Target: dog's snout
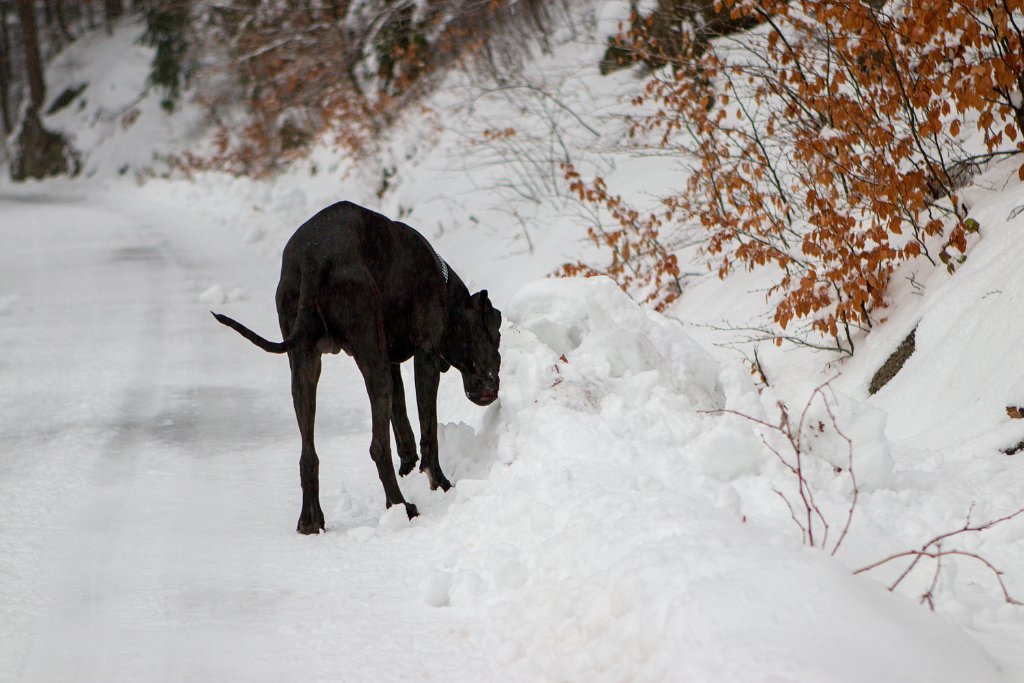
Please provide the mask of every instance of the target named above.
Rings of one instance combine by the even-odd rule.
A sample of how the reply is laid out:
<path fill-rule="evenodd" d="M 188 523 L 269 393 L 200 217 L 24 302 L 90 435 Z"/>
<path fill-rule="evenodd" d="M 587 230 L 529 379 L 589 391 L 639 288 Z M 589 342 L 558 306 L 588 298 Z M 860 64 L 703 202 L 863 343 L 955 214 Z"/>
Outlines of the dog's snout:
<path fill-rule="evenodd" d="M 499 391 L 499 386 L 497 381 L 482 386 L 478 391 L 466 390 L 466 395 L 472 402 L 482 406 L 488 405 L 497 399 Z"/>

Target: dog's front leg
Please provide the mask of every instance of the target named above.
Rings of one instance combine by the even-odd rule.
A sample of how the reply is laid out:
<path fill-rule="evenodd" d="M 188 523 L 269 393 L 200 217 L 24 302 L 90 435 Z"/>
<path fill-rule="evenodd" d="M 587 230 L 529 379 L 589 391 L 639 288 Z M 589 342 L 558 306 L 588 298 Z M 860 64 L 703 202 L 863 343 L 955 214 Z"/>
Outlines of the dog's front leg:
<path fill-rule="evenodd" d="M 401 374 L 401 365 L 393 362 L 390 367 L 392 383 L 391 421 L 401 465 L 399 471 L 399 476 L 405 476 L 413 470 L 417 462 L 417 457 L 415 437 L 408 419 L 404 386 Z"/>
<path fill-rule="evenodd" d="M 437 428 L 437 396 L 442 360 L 438 352 L 422 352 L 416 354 L 414 363 L 417 404 L 420 423 L 421 437 L 420 441 L 421 459 L 420 469 L 427 474 L 432 489 L 440 488 L 444 491 L 451 489 L 451 484 L 442 472 L 439 462 Z"/>

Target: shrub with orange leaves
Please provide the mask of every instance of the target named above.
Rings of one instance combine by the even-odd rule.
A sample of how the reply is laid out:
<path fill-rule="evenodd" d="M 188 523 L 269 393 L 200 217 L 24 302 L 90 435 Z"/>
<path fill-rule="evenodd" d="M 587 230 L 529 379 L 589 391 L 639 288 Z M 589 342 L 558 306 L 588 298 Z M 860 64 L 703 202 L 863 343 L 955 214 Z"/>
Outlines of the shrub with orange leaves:
<path fill-rule="evenodd" d="M 582 202 L 600 205 L 618 224 L 617 229 L 604 229 L 599 226 L 588 227 L 588 236 L 594 243 L 611 251 L 611 261 L 601 269 L 579 261 L 564 264 L 557 274 L 565 276 L 586 275 L 604 275 L 613 279 L 628 293 L 637 292 L 642 303 L 652 304 L 656 310 L 662 311 L 682 294 L 678 257 L 661 243 L 662 220 L 654 213 L 644 215 L 638 210 L 625 203 L 621 196 L 610 194 L 604 180 L 600 176 L 588 184 L 583 181 L 579 173 L 570 162 L 562 165 L 571 192 Z"/>
<path fill-rule="evenodd" d="M 664 213 L 643 220 L 602 185 L 581 186 L 578 176 L 567 176 L 571 186 L 614 213 L 624 234 L 594 235 L 613 250 L 611 275 L 629 287 L 636 274 L 619 268 L 625 252 L 644 251 L 648 272 L 679 272 L 671 251 L 654 248 L 665 226 L 698 223 L 708 231 L 704 249 L 722 278 L 735 268 L 775 267 L 779 272 L 771 291 L 775 321 L 783 331 L 797 319 L 834 340 L 837 350 L 853 353 L 852 327 L 871 327 L 873 310 L 882 305 L 890 278 L 900 262 L 922 258 L 952 266 L 967 249 L 967 233 L 977 228 L 957 191 L 987 158 L 1024 151 L 1024 18 L 1021 0 L 935 0 L 929 3 L 864 0 L 717 0 L 714 9 L 758 28 L 716 39 L 692 40 L 693 31 L 681 28 L 682 45 L 673 45 L 635 103 L 644 109 L 631 132 L 692 161 L 687 185 L 664 199 Z M 617 43 L 649 58 L 663 49 L 636 18 Z M 678 280 L 654 277 L 664 297 L 678 296 Z M 984 149 L 972 154 L 964 147 L 971 128 L 978 130 Z"/>

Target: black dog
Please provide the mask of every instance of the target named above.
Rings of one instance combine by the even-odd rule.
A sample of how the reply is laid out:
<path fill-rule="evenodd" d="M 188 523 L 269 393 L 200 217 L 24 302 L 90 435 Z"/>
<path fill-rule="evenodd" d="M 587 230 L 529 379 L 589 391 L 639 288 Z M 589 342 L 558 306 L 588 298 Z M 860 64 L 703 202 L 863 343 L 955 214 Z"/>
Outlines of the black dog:
<path fill-rule="evenodd" d="M 436 253 L 423 236 L 410 227 L 347 201 L 325 208 L 298 228 L 285 247 L 276 303 L 283 342 L 271 342 L 226 316 L 214 314 L 215 318 L 266 351 L 289 354 L 293 401 L 302 441 L 300 472 L 303 500 L 297 531 L 304 534 L 318 533 L 325 525 L 319 501 L 318 459 L 313 440 L 316 397 L 322 354 L 343 351 L 354 358 L 364 379 L 371 405 L 372 433 L 370 452 L 385 491 L 387 507 L 403 503 L 410 518 L 418 515 L 415 506 L 403 500 L 391 458 L 389 423 L 393 426 L 403 476 L 411 472 L 417 461 L 415 439 L 407 416 L 400 363 L 414 357 L 415 384 L 421 431 L 421 470 L 429 477 L 431 488 L 448 490 L 451 485 L 440 469 L 438 455 L 436 401 L 440 374 L 453 365 L 461 372 L 466 396 L 483 407 L 497 399 L 501 313 L 491 305 L 485 290 L 472 295 L 461 280 Z"/>

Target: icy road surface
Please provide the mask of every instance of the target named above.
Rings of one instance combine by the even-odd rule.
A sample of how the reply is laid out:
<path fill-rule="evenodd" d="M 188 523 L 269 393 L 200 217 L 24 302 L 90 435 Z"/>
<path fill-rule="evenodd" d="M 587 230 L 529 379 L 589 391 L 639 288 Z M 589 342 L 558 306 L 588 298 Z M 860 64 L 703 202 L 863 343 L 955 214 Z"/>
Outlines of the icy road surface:
<path fill-rule="evenodd" d="M 226 280 L 246 261 L 238 246 L 225 241 L 187 212 L 40 194 L 0 198 L 3 248 L 0 252 L 0 416 L 0 680 L 62 681 L 169 680 L 413 680 L 456 659 L 467 680 L 487 675 L 478 646 L 467 636 L 465 618 L 427 606 L 421 597 L 429 537 L 391 537 L 399 543 L 342 542 L 345 532 L 366 523 L 371 536 L 385 508 L 367 452 L 368 407 L 352 362 L 329 363 L 322 384 L 318 431 L 329 534 L 314 539 L 294 534 L 299 502 L 296 428 L 291 410 L 286 359 L 262 353 L 213 321 L 199 297 Z M 276 337 L 272 300 L 277 267 L 266 261 L 251 306 L 233 308 L 247 322 Z M 428 495 L 417 482 L 404 482 L 413 500 Z"/>
<path fill-rule="evenodd" d="M 269 337 L 277 337 L 272 301 L 278 261 L 185 207 L 127 187 L 97 197 L 51 185 L 0 197 L 0 681 L 412 681 L 982 681 L 1015 679 L 971 632 L 900 597 L 818 550 L 803 548 L 772 490 L 788 481 L 747 421 L 701 412 L 726 406 L 756 413 L 763 409 L 742 366 L 718 363 L 671 321 L 639 311 L 610 282 L 532 282 L 504 306 L 502 399 L 485 410 L 467 404 L 453 376 L 446 376 L 439 405 L 442 465 L 457 487 L 449 495 L 431 491 L 419 473 L 400 482 L 423 516 L 409 524 L 400 510 L 385 513 L 381 489 L 367 452 L 370 420 L 361 382 L 349 358 L 329 358 L 320 386 L 317 433 L 327 534 L 305 538 L 293 532 L 299 509 L 298 448 L 284 358 L 263 353 L 209 318 L 208 308 L 222 309 Z M 875 517 L 889 518 L 893 467 L 885 448 L 864 469 L 864 502 L 880 491 Z M 837 483 L 820 496 L 841 512 L 849 491 Z M 853 551 L 870 555 L 852 532 Z M 883 439 L 878 425 L 864 437 Z"/>

